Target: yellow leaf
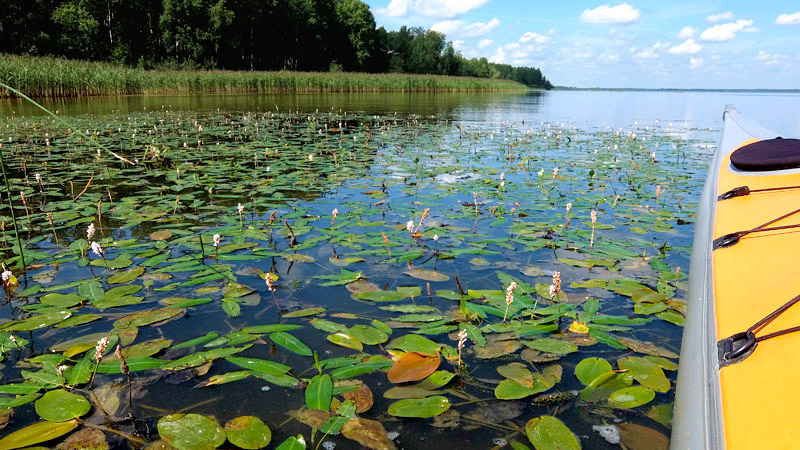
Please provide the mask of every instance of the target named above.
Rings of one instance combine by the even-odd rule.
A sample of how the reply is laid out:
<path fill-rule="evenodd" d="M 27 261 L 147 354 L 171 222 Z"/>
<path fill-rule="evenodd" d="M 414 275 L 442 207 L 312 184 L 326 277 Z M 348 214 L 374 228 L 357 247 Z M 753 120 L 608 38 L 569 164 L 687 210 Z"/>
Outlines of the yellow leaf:
<path fill-rule="evenodd" d="M 589 332 L 589 329 L 585 322 L 580 322 L 576 320 L 572 322 L 569 328 L 570 332 L 586 334 Z"/>

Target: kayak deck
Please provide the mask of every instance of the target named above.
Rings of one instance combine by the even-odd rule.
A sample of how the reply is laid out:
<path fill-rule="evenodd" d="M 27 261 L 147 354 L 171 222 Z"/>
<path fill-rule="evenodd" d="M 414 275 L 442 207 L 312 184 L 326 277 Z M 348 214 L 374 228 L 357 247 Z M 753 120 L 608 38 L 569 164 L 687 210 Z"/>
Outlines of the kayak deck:
<path fill-rule="evenodd" d="M 726 449 L 779 448 L 797 448 L 800 435 L 794 408 L 800 400 L 800 385 L 797 381 L 800 365 L 800 333 L 792 333 L 761 342 L 751 355 L 742 361 L 720 369 L 720 389 L 725 445 Z M 796 259 L 800 243 L 800 228 L 754 233 L 745 236 L 734 246 L 713 250 L 713 285 L 717 340 L 745 330 L 800 293 L 800 266 Z M 734 232 L 752 229 L 800 207 L 800 188 L 757 193 L 716 202 L 713 238 Z M 739 186 L 748 186 L 751 190 L 800 185 L 800 169 L 752 174 L 736 170 L 729 164 L 732 151 L 724 156 L 719 166 L 717 192 L 722 193 Z M 789 309 L 755 335 L 762 335 L 800 325 L 800 305 Z M 800 213 L 776 222 L 773 226 L 800 224 Z"/>

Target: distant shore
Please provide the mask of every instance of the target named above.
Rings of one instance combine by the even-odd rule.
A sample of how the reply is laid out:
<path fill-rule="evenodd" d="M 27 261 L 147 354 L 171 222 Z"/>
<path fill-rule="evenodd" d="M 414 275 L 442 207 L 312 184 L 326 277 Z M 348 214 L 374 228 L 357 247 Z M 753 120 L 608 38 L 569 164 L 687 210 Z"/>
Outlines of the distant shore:
<path fill-rule="evenodd" d="M 496 92 L 525 91 L 531 89 L 523 84 L 507 80 L 432 75 L 351 73 L 347 72 L 292 72 L 288 71 L 268 72 L 246 71 L 173 71 L 145 70 L 112 64 L 71 60 L 60 58 L 0 55 L 0 80 L 32 97 L 78 97 L 102 95 L 153 94 L 172 93 L 317 92 Z M 0 88 L 0 98 L 17 97 L 11 91 Z"/>

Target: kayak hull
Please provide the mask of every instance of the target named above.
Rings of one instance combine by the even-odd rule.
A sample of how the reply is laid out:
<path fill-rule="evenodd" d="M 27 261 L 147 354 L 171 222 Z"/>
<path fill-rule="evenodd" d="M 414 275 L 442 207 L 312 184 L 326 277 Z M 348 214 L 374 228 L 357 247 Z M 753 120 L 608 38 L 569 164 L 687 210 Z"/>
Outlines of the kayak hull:
<path fill-rule="evenodd" d="M 728 336 L 718 336 L 718 306 L 715 297 L 714 251 L 712 245 L 714 238 L 719 236 L 716 229 L 718 198 L 720 192 L 720 173 L 728 169 L 730 153 L 744 145 L 759 140 L 776 138 L 775 133 L 743 117 L 734 107 L 729 105 L 724 112 L 724 127 L 721 141 L 709 168 L 709 173 L 699 202 L 691 261 L 688 297 L 688 309 L 684 328 L 677 383 L 671 442 L 671 449 L 691 450 L 720 449 L 726 448 L 726 417 L 723 406 L 718 359 L 717 341 Z M 750 176 L 770 176 L 776 172 L 763 173 L 755 172 Z M 751 324 L 759 320 L 760 316 L 754 317 Z"/>

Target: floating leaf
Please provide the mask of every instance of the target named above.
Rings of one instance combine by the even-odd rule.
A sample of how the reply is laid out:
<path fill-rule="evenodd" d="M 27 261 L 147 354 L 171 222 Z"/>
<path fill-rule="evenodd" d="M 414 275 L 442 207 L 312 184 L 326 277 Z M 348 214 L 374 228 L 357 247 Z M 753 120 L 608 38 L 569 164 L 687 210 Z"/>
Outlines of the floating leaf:
<path fill-rule="evenodd" d="M 579 381 L 585 385 L 588 385 L 599 376 L 605 373 L 613 371 L 610 363 L 604 359 L 597 357 L 591 357 L 584 359 L 577 364 L 575 368 L 575 374 Z"/>
<path fill-rule="evenodd" d="M 314 376 L 306 387 L 305 394 L 306 405 L 311 409 L 327 411 L 330 407 L 333 390 L 333 384 L 329 374 L 323 374 Z"/>
<path fill-rule="evenodd" d="M 404 299 L 407 296 L 397 291 L 368 291 L 355 294 L 354 293 L 354 297 L 361 300 L 368 300 L 378 302 L 384 302 L 399 301 Z"/>
<path fill-rule="evenodd" d="M 166 320 L 184 314 L 186 310 L 182 308 L 176 308 L 169 307 L 159 309 L 134 313 L 126 316 L 114 322 L 114 327 L 119 328 L 139 327 Z"/>
<path fill-rule="evenodd" d="M 617 426 L 620 434 L 621 442 L 627 448 L 631 450 L 667 450 L 669 447 L 669 438 L 662 433 L 654 429 L 637 424 L 629 423 L 622 423 Z"/>
<path fill-rule="evenodd" d="M 346 392 L 341 395 L 345 398 L 345 400 L 351 401 L 355 405 L 356 413 L 361 413 L 370 409 L 373 405 L 374 401 L 373 394 L 369 387 L 360 380 L 343 380 L 341 381 L 337 381 L 335 385 L 337 388 L 342 387 L 357 387 L 358 389 Z"/>
<path fill-rule="evenodd" d="M 80 417 L 88 413 L 91 408 L 89 401 L 83 396 L 69 392 L 63 389 L 57 389 L 46 393 L 36 401 L 35 406 L 36 411 L 39 416 L 46 420 L 56 422 L 63 422 Z"/>
<path fill-rule="evenodd" d="M 388 372 L 388 379 L 393 383 L 399 383 L 422 380 L 435 372 L 440 363 L 440 358 L 437 353 L 436 357 L 414 352 L 407 352 L 398 358 Z"/>
<path fill-rule="evenodd" d="M 321 307 L 315 307 L 313 308 L 307 308 L 286 313 L 282 314 L 282 318 L 293 318 L 304 317 L 321 314 L 325 312 L 327 308 Z"/>
<path fill-rule="evenodd" d="M 365 447 L 376 450 L 397 450 L 394 442 L 389 438 L 387 433 L 382 424 L 376 421 L 362 418 L 353 418 L 344 424 L 341 430 L 342 435 L 349 439 L 353 440 Z"/>
<path fill-rule="evenodd" d="M 574 352 L 578 350 L 577 346 L 573 343 L 558 339 L 550 338 L 542 338 L 531 341 L 522 341 L 523 344 L 532 349 L 544 352 L 556 354 L 566 354 Z"/>
<path fill-rule="evenodd" d="M 225 432 L 215 420 L 209 417 L 192 413 L 188 414 L 178 413 L 165 416 L 158 420 L 157 427 L 160 436 L 173 447 L 179 450 L 212 450 L 223 444 L 226 438 Z"/>
<path fill-rule="evenodd" d="M 56 445 L 55 450 L 108 450 L 109 446 L 104 433 L 100 430 L 88 428 L 84 428 L 72 434 L 57 446 Z"/>
<path fill-rule="evenodd" d="M 275 448 L 275 450 L 306 450 L 306 444 L 304 439 L 302 435 L 292 436 L 288 438 Z"/>
<path fill-rule="evenodd" d="M 266 447 L 271 442 L 271 430 L 261 419 L 251 416 L 241 416 L 230 420 L 225 425 L 225 430 L 228 440 L 233 444 L 241 448 L 249 450 L 253 450 Z"/>
<path fill-rule="evenodd" d="M 617 372 L 605 372 L 598 376 L 580 392 L 580 396 L 581 400 L 591 402 L 604 401 L 608 398 L 610 394 L 622 388 L 632 386 L 633 378 L 630 374 Z"/>
<path fill-rule="evenodd" d="M 166 240 L 170 239 L 173 235 L 172 231 L 168 230 L 159 230 L 153 232 L 149 234 L 149 238 L 154 241 L 159 241 Z"/>
<path fill-rule="evenodd" d="M 144 272 L 144 268 L 140 267 L 136 267 L 125 271 L 121 271 L 114 274 L 108 277 L 107 282 L 110 284 L 117 284 L 128 283 L 139 277 Z"/>
<path fill-rule="evenodd" d="M 637 381 L 641 384 L 657 392 L 668 392 L 671 386 L 671 382 L 667 379 L 660 366 L 643 358 L 627 357 L 617 361 L 619 368 L 623 370 L 627 370 L 633 377 Z"/>
<path fill-rule="evenodd" d="M 78 421 L 74 419 L 64 422 L 39 422 L 7 435 L 0 440 L 0 450 L 9 450 L 32 446 L 39 443 L 46 442 L 67 434 L 78 426 Z"/>
<path fill-rule="evenodd" d="M 80 296 L 75 294 L 70 294 L 50 293 L 41 297 L 40 300 L 41 303 L 59 307 L 64 308 L 70 307 L 78 304 L 85 300 L 84 298 Z"/>
<path fill-rule="evenodd" d="M 360 340 L 346 333 L 342 332 L 338 332 L 328 336 L 327 340 L 337 345 L 347 348 L 356 349 L 354 350 L 363 351 L 363 345 Z"/>
<path fill-rule="evenodd" d="M 581 450 L 580 442 L 577 437 L 565 424 L 555 417 L 545 415 L 531 419 L 527 423 L 525 429 L 528 438 L 534 446 L 536 450 Z"/>
<path fill-rule="evenodd" d="M 485 347 L 474 347 L 475 356 L 480 359 L 494 359 L 517 351 L 521 346 L 521 341 L 514 339 L 510 340 L 505 340 L 488 343 Z"/>
<path fill-rule="evenodd" d="M 388 337 L 386 333 L 376 328 L 365 325 L 354 325 L 347 330 L 348 334 L 362 342 L 363 344 L 372 345 L 382 344 L 388 340 Z"/>
<path fill-rule="evenodd" d="M 636 352 L 656 356 L 660 356 L 668 358 L 678 358 L 679 355 L 669 350 L 648 342 L 639 341 L 631 338 L 619 337 L 618 336 L 617 341 L 626 347 Z"/>
<path fill-rule="evenodd" d="M 428 270 L 416 268 L 414 269 L 410 269 L 404 272 L 407 275 L 411 276 L 411 277 L 428 281 L 441 282 L 449 280 L 449 276 L 446 275 L 434 270 Z"/>
<path fill-rule="evenodd" d="M 631 386 L 614 391 L 609 397 L 609 405 L 613 407 L 626 409 L 640 406 L 650 402 L 655 398 L 655 392 L 649 388 L 642 386 Z"/>
<path fill-rule="evenodd" d="M 389 342 L 386 346 L 387 349 L 399 349 L 408 352 L 414 352 L 432 356 L 438 354 L 442 348 L 442 344 L 437 343 L 425 337 L 413 334 L 409 334 L 401 337 L 396 338 Z"/>
<path fill-rule="evenodd" d="M 389 414 L 398 417 L 427 418 L 433 417 L 443 413 L 450 408 L 450 402 L 446 397 L 440 396 L 434 396 L 421 399 L 407 399 L 401 400 L 390 405 L 388 410 Z"/>

